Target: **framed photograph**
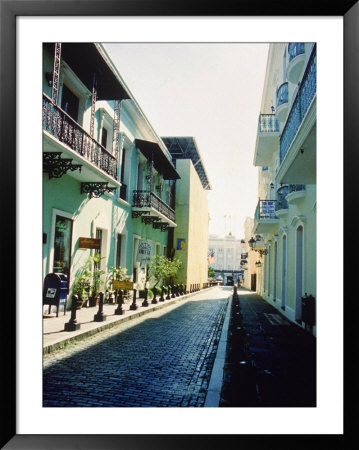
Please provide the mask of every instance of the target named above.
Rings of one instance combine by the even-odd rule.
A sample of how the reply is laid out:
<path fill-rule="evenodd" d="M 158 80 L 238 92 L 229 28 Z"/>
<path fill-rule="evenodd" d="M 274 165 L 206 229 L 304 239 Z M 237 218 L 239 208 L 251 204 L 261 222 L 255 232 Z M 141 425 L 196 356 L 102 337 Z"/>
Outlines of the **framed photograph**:
<path fill-rule="evenodd" d="M 24 2 L 1 0 L 0 16 L 1 162 L 4 219 L 2 224 L 5 294 L 3 300 L 2 354 L 4 381 L 2 395 L 3 422 L 1 436 L 1 448 L 85 448 L 152 449 L 217 448 L 300 447 L 314 448 L 323 442 L 327 448 L 350 448 L 349 441 L 353 432 L 355 416 L 347 414 L 351 405 L 354 386 L 347 385 L 344 395 L 344 356 L 346 373 L 355 371 L 353 338 L 348 338 L 355 314 L 351 302 L 344 307 L 344 286 L 348 289 L 352 278 L 351 271 L 343 271 L 344 257 L 349 255 L 348 241 L 344 241 L 342 215 L 346 206 L 345 236 L 354 232 L 353 183 L 358 167 L 355 149 L 358 138 L 358 3 L 349 1 L 334 5 L 305 2 L 298 4 L 258 2 L 246 2 L 199 5 L 185 1 L 137 0 L 70 2 L 44 0 Z M 317 404 L 315 408 L 85 408 L 43 407 L 42 355 L 43 339 L 42 319 L 43 261 L 42 248 L 58 238 L 59 254 L 66 237 L 68 256 L 77 244 L 69 239 L 67 231 L 72 225 L 72 217 L 65 216 L 63 230 L 43 230 L 42 141 L 41 115 L 43 42 L 126 44 L 129 54 L 131 45 L 142 44 L 254 44 L 292 42 L 316 42 L 318 55 L 318 135 L 322 144 L 317 156 L 318 190 L 318 261 L 316 267 L 318 279 L 318 315 L 321 324 L 317 336 Z M 208 110 L 203 112 L 210 134 L 218 113 L 212 92 L 200 92 L 207 98 Z M 149 243 L 136 237 L 142 246 L 134 247 L 143 254 L 171 252 L 162 242 Z M 100 250 L 101 232 L 93 235 L 81 234 L 81 251 Z M 173 240 L 175 249 L 181 254 L 190 247 L 190 240 L 180 235 Z M 151 178 L 147 164 L 143 176 L 157 188 L 156 192 L 166 194 L 160 179 Z M 121 263 L 120 246 L 129 245 L 125 238 L 114 246 L 113 259 Z M 227 232 L 235 226 L 233 215 L 223 221 Z M 273 204 L 268 202 L 261 206 L 268 216 L 272 214 Z M 111 137 L 106 130 L 99 138 L 103 147 Z M 119 190 L 119 201 L 126 205 L 126 192 Z M 231 160 L 222 163 L 232 175 Z M 70 105 L 73 94 L 70 90 L 64 94 Z M 144 84 L 146 79 L 145 67 L 139 65 Z M 344 320 L 348 335 L 344 350 Z M 232 179 L 228 176 L 227 183 L 230 191 Z M 156 64 L 154 55 L 146 60 Z M 56 294 L 50 286 L 48 297 Z M 221 84 L 215 84 L 214 89 L 221 91 Z M 185 89 L 178 78 L 179 89 Z M 337 275 L 328 278 L 329 271 Z"/>

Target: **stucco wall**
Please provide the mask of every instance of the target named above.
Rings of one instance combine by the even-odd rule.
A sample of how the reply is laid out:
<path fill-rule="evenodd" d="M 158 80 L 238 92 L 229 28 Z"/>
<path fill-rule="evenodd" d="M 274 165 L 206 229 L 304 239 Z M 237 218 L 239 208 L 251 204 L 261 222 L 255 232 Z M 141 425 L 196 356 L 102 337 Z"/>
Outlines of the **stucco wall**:
<path fill-rule="evenodd" d="M 182 262 L 182 266 L 180 270 L 179 277 L 179 282 L 190 284 L 207 282 L 208 276 L 208 264 L 207 260 L 208 242 L 208 203 L 207 196 L 200 181 L 197 173 L 193 166 L 192 160 L 177 160 L 176 167 L 181 179 L 176 181 L 176 220 L 177 226 L 174 232 L 174 237 L 175 257 L 179 258 Z M 184 239 L 185 245 L 183 249 L 177 249 L 178 239 Z"/>

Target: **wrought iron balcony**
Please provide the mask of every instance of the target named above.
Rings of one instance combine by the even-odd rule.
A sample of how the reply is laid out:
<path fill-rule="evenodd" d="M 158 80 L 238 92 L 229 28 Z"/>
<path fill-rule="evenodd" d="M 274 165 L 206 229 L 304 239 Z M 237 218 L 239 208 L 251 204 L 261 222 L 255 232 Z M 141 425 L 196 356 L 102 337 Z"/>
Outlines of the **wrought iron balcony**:
<path fill-rule="evenodd" d="M 288 209 L 288 204 L 285 197 L 288 195 L 289 191 L 289 185 L 284 185 L 277 189 L 277 194 L 276 211 L 283 209 Z"/>
<path fill-rule="evenodd" d="M 49 97 L 43 94 L 43 129 L 49 133 L 60 142 L 64 144 L 103 171 L 107 174 L 116 179 L 117 173 L 117 158 L 111 154 L 99 143 L 94 139 L 75 121 L 64 111 L 57 105 L 55 105 Z"/>
<path fill-rule="evenodd" d="M 284 82 L 286 83 L 281 84 L 277 90 L 276 97 L 276 105 L 277 109 L 282 105 L 286 103 L 288 103 L 288 82 Z"/>
<path fill-rule="evenodd" d="M 277 200 L 275 210 L 277 211 L 283 209 L 288 209 L 288 202 L 286 198 L 287 195 L 293 192 L 305 191 L 305 185 L 286 184 L 277 189 Z"/>
<path fill-rule="evenodd" d="M 304 53 L 305 50 L 304 43 L 290 43 L 288 44 L 288 48 L 289 62 L 290 62 L 296 57 Z"/>
<path fill-rule="evenodd" d="M 317 63 L 316 52 L 316 46 L 314 46 L 310 57 L 298 91 L 291 108 L 280 138 L 280 162 L 282 162 L 286 155 L 294 139 L 311 104 L 316 94 L 316 67 Z"/>
<path fill-rule="evenodd" d="M 134 190 L 133 193 L 133 202 L 132 206 L 135 208 L 152 208 L 156 211 L 164 216 L 173 222 L 175 221 L 175 211 L 154 193 L 150 191 L 146 190 Z"/>
<path fill-rule="evenodd" d="M 255 215 L 255 220 L 259 221 L 264 220 L 268 220 L 277 219 L 277 217 L 275 214 L 277 200 L 259 200 L 259 201 L 256 208 Z"/>

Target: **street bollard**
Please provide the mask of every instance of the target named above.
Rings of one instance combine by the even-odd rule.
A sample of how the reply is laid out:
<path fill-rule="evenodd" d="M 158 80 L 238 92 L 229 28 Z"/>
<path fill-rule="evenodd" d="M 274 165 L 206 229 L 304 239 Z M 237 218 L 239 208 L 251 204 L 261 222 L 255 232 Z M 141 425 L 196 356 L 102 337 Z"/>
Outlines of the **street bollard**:
<path fill-rule="evenodd" d="M 122 307 L 123 303 L 123 292 L 122 290 L 118 290 L 117 294 L 117 298 L 118 306 L 116 309 L 114 314 L 117 315 L 123 315 L 125 312 Z"/>
<path fill-rule="evenodd" d="M 152 300 L 151 303 L 152 304 L 157 304 L 158 302 L 157 297 L 156 299 L 157 293 L 157 289 L 155 286 L 153 289 L 153 295 L 154 295 Z"/>
<path fill-rule="evenodd" d="M 95 322 L 101 322 L 106 320 L 106 316 L 103 313 L 103 312 L 104 293 L 100 291 L 99 295 L 99 308 L 97 313 L 95 314 L 94 319 Z"/>
<path fill-rule="evenodd" d="M 178 297 L 180 295 L 179 290 L 179 285 L 175 285 L 175 296 Z"/>
<path fill-rule="evenodd" d="M 137 310 L 138 306 L 136 304 L 136 296 L 137 290 L 135 289 L 133 289 L 133 301 L 131 305 L 130 306 L 130 310 Z"/>
<path fill-rule="evenodd" d="M 175 285 L 171 286 L 171 298 L 175 298 L 176 297 L 175 292 L 175 286 L 173 286 Z"/>
<path fill-rule="evenodd" d="M 148 296 L 148 290 L 145 286 L 144 293 L 144 301 L 142 302 L 142 306 L 144 307 L 148 307 L 149 305 L 147 298 Z"/>
<path fill-rule="evenodd" d="M 161 295 L 159 299 L 160 302 L 164 302 L 165 301 L 164 294 L 164 286 L 162 286 L 161 291 Z"/>
<path fill-rule="evenodd" d="M 115 304 L 115 298 L 114 293 L 115 292 L 111 291 L 109 293 L 109 299 L 108 297 L 109 304 Z"/>
<path fill-rule="evenodd" d="M 166 300 L 170 300 L 171 296 L 171 287 L 169 284 L 167 287 L 167 293 Z"/>
<path fill-rule="evenodd" d="M 78 298 L 78 295 L 72 295 L 71 315 L 69 322 L 65 323 L 64 331 L 75 331 L 79 329 L 80 329 L 80 325 L 81 324 L 77 323 L 76 314 Z"/>

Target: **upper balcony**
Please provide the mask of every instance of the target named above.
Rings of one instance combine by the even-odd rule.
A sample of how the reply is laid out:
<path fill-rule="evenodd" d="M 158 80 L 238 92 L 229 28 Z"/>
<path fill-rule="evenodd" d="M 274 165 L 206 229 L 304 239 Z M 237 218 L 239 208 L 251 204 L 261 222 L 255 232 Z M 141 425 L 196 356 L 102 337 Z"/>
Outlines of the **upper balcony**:
<path fill-rule="evenodd" d="M 287 77 L 290 82 L 294 84 L 297 84 L 300 78 L 303 69 L 305 64 L 305 43 L 288 43 L 288 56 Z"/>
<path fill-rule="evenodd" d="M 276 209 L 277 200 L 259 200 L 256 209 L 255 213 L 254 222 L 253 233 L 258 234 L 274 233 L 277 231 L 279 224 L 279 220 L 275 213 Z"/>
<path fill-rule="evenodd" d="M 277 217 L 282 217 L 286 215 L 288 211 L 289 204 L 293 203 L 297 200 L 305 196 L 305 185 L 292 185 L 286 184 L 279 187 L 277 191 L 277 196 L 276 200 L 277 200 L 275 208 L 276 213 Z"/>
<path fill-rule="evenodd" d="M 283 82 L 285 83 L 281 84 L 277 90 L 276 95 L 276 117 L 282 122 L 284 122 L 288 112 L 288 82 Z"/>
<path fill-rule="evenodd" d="M 316 44 L 314 46 L 297 93 L 291 107 L 287 120 L 281 133 L 279 146 L 280 150 L 280 165 L 277 175 L 277 179 L 280 183 L 299 184 L 316 184 L 316 60 Z"/>
<path fill-rule="evenodd" d="M 259 118 L 257 138 L 256 139 L 256 147 L 254 159 L 254 166 L 266 166 L 271 165 L 273 154 L 278 148 L 279 140 L 279 122 L 275 114 L 260 114 Z"/>
<path fill-rule="evenodd" d="M 153 192 L 149 190 L 133 190 L 132 217 L 134 218 L 141 217 L 142 222 L 146 224 L 152 224 L 153 228 L 158 229 L 165 232 L 168 227 L 176 227 L 175 218 L 175 211 Z"/>
<path fill-rule="evenodd" d="M 50 177 L 59 177 L 65 173 L 61 173 L 61 166 L 65 166 L 70 160 L 71 162 L 68 166 L 71 171 L 70 175 L 82 182 L 108 183 L 109 186 L 116 188 L 120 187 L 121 183 L 117 181 L 117 158 L 113 155 L 94 139 L 68 114 L 57 105 L 55 105 L 49 97 L 43 94 L 43 113 L 42 122 L 44 143 L 43 147 L 44 159 L 44 171 L 48 172 Z"/>

